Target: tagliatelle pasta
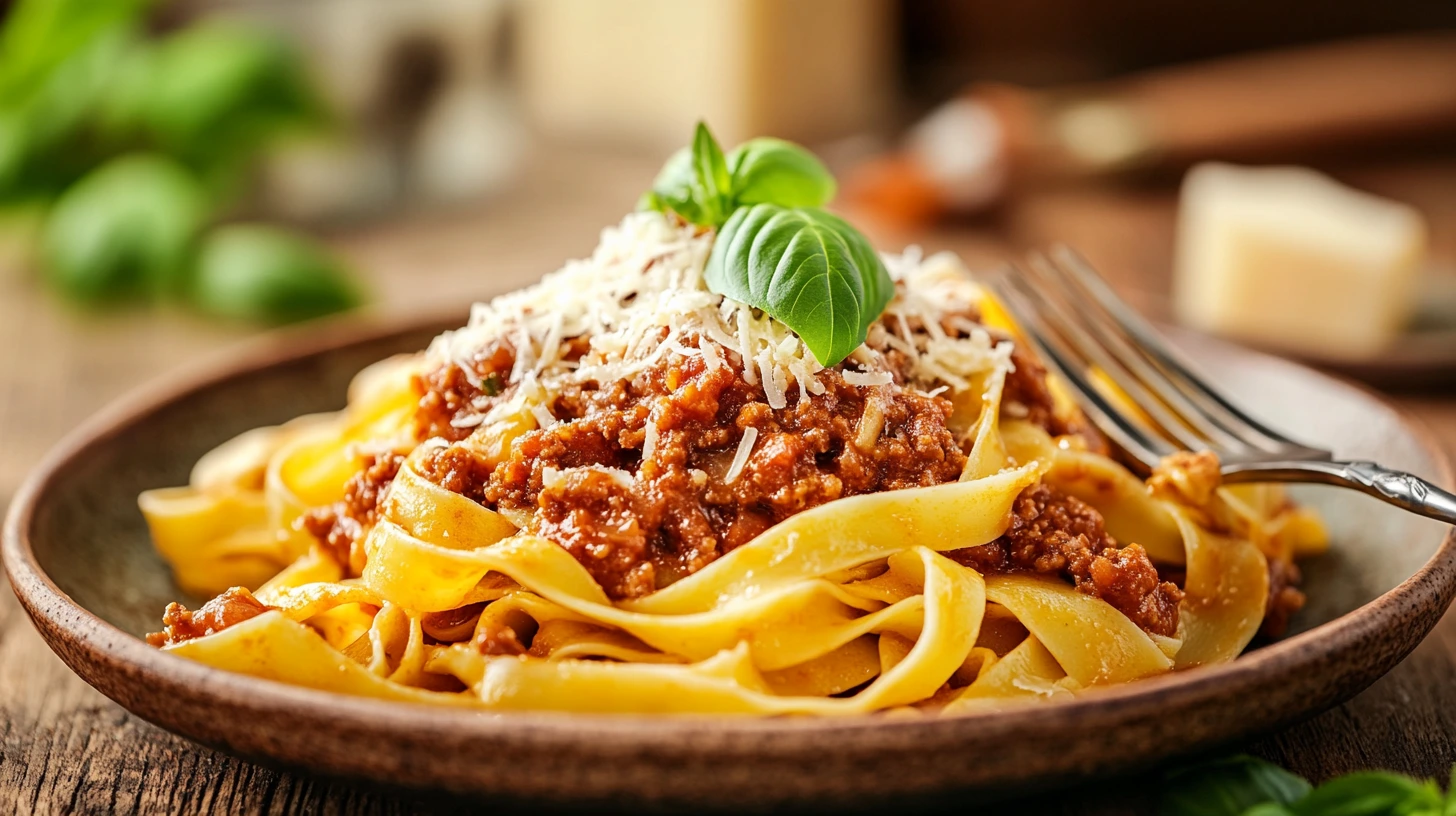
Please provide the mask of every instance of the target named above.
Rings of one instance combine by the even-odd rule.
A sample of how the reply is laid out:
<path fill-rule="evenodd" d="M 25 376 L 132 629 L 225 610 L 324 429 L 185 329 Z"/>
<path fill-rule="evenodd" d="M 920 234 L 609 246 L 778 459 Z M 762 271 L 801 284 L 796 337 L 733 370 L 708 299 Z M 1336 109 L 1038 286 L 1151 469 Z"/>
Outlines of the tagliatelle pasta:
<path fill-rule="evenodd" d="M 1292 559 L 1323 547 L 1323 527 L 1272 487 L 1222 488 L 1206 453 L 1174 456 L 1145 484 L 1112 459 L 1104 441 L 1015 339 L 1003 315 L 952 256 L 885 258 L 896 293 L 859 348 L 838 365 L 822 367 L 794 333 L 760 311 L 710 292 L 701 281 L 713 235 L 651 211 L 606 231 L 597 252 L 528 289 L 477 306 L 467 327 L 440 337 L 427 352 L 383 361 L 357 376 L 346 409 L 244 434 L 200 460 L 187 486 L 148 491 L 139 499 L 156 543 L 184 590 L 215 598 L 194 612 L 174 603 L 152 643 L 213 667 L 304 686 L 390 700 L 491 709 L 684 714 L 841 715 L 893 710 L 957 713 L 1073 697 L 1096 688 L 1237 657 L 1261 631 L 1272 636 L 1300 601 Z"/>

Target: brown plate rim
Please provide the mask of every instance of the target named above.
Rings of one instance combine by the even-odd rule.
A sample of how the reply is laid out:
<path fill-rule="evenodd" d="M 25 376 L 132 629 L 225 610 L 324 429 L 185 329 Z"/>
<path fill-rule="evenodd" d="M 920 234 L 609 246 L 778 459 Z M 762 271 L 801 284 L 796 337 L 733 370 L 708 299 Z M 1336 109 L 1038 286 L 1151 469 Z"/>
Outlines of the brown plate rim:
<path fill-rule="evenodd" d="M 353 697 L 218 670 L 156 650 L 80 606 L 55 584 L 37 562 L 29 537 L 35 510 L 52 483 L 88 449 L 126 431 L 137 420 L 225 380 L 298 359 L 443 325 L 461 315 L 459 309 L 402 318 L 334 321 L 318 326 L 269 333 L 212 359 L 146 384 L 92 416 L 52 449 L 16 492 L 5 520 L 0 552 L 14 592 L 39 628 L 67 634 L 75 641 L 64 649 L 47 637 L 50 647 L 72 664 L 71 648 L 83 649 L 100 663 L 123 667 L 132 680 L 164 686 L 206 687 L 220 704 L 246 711 L 306 710 L 350 721 L 355 729 L 413 732 L 465 731 L 482 739 L 506 738 L 545 748 L 594 743 L 594 752 L 618 747 L 667 747 L 689 734 L 776 734 L 784 741 L 751 741 L 753 753 L 797 754 L 823 746 L 793 736 L 833 734 L 839 751 L 872 751 L 886 731 L 909 731 L 925 736 L 944 735 L 972 724 L 982 732 L 1026 732 L 1115 720 L 1123 707 L 1133 704 L 1174 707 L 1214 699 L 1257 684 L 1268 676 L 1309 667 L 1320 655 L 1347 648 L 1397 622 L 1400 609 L 1434 598 L 1443 610 L 1456 592 L 1456 528 L 1449 532 L 1431 558 L 1404 582 L 1351 612 L 1231 661 L 1100 690 L 1070 701 L 998 711 L 919 718 L 853 717 L 816 719 L 672 715 L 615 715 L 539 712 L 483 712 L 463 718 L 460 709 Z M 1391 410 L 1431 455 L 1441 484 L 1453 485 L 1452 459 L 1423 424 L 1357 383 L 1314 372 L 1374 399 Z M 732 739 L 718 743 L 724 753 L 735 753 Z M 1439 616 L 1432 616 L 1421 635 L 1427 634 Z"/>

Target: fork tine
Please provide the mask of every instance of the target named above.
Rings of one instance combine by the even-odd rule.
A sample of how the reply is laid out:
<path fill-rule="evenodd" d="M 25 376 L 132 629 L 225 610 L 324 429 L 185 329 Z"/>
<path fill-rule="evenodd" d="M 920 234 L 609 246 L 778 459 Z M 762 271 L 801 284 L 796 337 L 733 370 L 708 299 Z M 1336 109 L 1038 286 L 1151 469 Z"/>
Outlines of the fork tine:
<path fill-rule="evenodd" d="M 1109 380 L 1150 417 L 1162 432 L 1180 446 L 1195 450 L 1210 447 L 1210 438 L 1199 433 L 1199 428 L 1176 415 L 1164 402 L 1151 394 L 1141 378 L 1113 354 L 1109 353 L 1108 344 L 1100 338 L 1094 338 L 1089 332 L 1086 310 L 1077 308 L 1066 298 L 1072 291 L 1059 284 L 1053 264 L 1039 254 L 1031 254 L 1025 269 L 1030 279 L 1026 288 L 1033 294 L 1035 300 L 1055 323 L 1059 332 L 1073 345 L 1083 358 L 1100 369 Z"/>
<path fill-rule="evenodd" d="M 1164 457 L 1174 451 L 1173 447 L 1155 434 L 1151 434 L 1113 405 L 1088 381 L 1063 344 L 1051 333 L 1024 291 L 1025 285 L 1016 274 L 1009 274 L 1009 268 L 1003 268 L 992 276 L 989 283 L 1013 317 L 1032 349 L 1052 373 L 1071 385 L 1076 393 L 1083 397 L 1083 408 L 1095 424 L 1148 472 Z"/>
<path fill-rule="evenodd" d="M 1292 439 L 1269 427 L 1232 404 L 1195 372 L 1182 356 L 1163 340 L 1156 330 L 1119 298 L 1085 260 L 1065 245 L 1057 245 L 1052 251 L 1081 286 L 1135 340 L 1137 344 L 1204 413 L 1259 448 L 1272 452 L 1276 446 L 1291 447 L 1315 454 L 1329 454 Z"/>
<path fill-rule="evenodd" d="M 1133 401 L 1151 413 L 1164 428 L 1175 433 L 1186 425 L 1203 438 L 1191 444 L 1184 433 L 1176 436 L 1188 448 L 1210 447 L 1240 452 L 1266 449 L 1252 445 L 1199 408 L 1164 374 L 1155 368 L 1130 340 L 1116 318 L 1101 305 L 1074 274 L 1055 258 L 1037 253 L 1032 255 L 1029 267 L 1051 281 L 1042 288 L 1060 293 L 1065 299 L 1075 297 L 1077 308 L 1071 311 L 1093 332 L 1104 355 L 1110 355 L 1125 369 L 1130 378 L 1152 393 L 1153 399 L 1142 399 L 1133 393 Z M 1119 387 L 1128 388 L 1118 381 Z"/>

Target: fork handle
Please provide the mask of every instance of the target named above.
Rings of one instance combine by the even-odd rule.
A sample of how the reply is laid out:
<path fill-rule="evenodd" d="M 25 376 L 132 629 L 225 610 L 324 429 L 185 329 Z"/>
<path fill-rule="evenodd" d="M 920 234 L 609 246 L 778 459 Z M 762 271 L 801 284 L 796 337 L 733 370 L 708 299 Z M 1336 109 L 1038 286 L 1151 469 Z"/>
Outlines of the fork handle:
<path fill-rule="evenodd" d="M 1315 482 L 1352 488 L 1414 513 L 1456 525 L 1456 495 L 1412 474 L 1387 468 L 1370 461 L 1272 461 L 1228 464 L 1222 469 L 1226 483 L 1251 482 Z"/>

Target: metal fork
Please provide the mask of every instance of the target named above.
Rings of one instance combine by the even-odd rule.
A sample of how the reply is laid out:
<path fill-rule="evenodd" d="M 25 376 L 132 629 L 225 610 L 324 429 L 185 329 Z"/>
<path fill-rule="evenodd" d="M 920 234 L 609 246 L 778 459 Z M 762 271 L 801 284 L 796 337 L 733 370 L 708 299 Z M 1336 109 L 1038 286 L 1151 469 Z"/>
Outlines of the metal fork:
<path fill-rule="evenodd" d="M 1208 383 L 1151 325 L 1121 300 L 1087 262 L 1066 246 L 1057 246 L 1045 254 L 1033 254 L 1024 265 L 1010 267 L 995 274 L 989 283 L 1046 367 L 1072 387 L 1088 417 L 1129 457 L 1129 464 L 1146 476 L 1163 457 L 1179 450 L 1211 450 L 1219 456 L 1225 482 L 1317 482 L 1353 488 L 1415 513 L 1456 525 L 1456 495 L 1411 474 L 1390 469 L 1370 461 L 1336 461 L 1330 451 L 1299 443 L 1247 414 Z M 1094 382 L 1094 368 L 1148 415 L 1142 418 L 1121 405 Z"/>

